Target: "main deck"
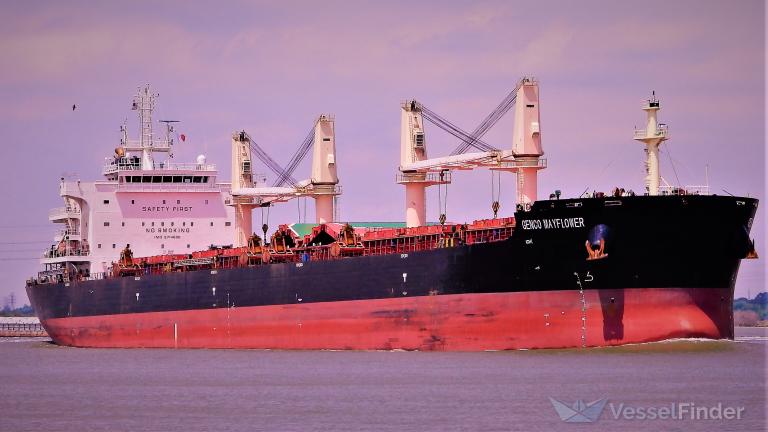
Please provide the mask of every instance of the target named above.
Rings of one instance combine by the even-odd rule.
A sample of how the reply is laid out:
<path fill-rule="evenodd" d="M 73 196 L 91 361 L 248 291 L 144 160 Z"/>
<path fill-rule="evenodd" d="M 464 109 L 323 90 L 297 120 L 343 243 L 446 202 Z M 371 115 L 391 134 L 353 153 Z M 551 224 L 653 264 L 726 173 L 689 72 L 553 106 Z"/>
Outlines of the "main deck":
<path fill-rule="evenodd" d="M 301 236 L 288 225 L 280 225 L 267 244 L 261 245 L 261 238 L 244 247 L 212 246 L 208 249 L 184 254 L 165 254 L 142 257 L 131 257 L 114 262 L 106 272 L 78 272 L 74 274 L 63 272 L 57 275 L 41 273 L 35 283 L 67 283 L 73 281 L 98 280 L 108 278 L 149 275 L 210 269 L 228 269 L 268 265 L 278 263 L 299 263 L 336 260 L 348 257 L 399 254 L 465 245 L 502 241 L 511 237 L 515 227 L 515 217 L 477 220 L 469 224 L 432 225 L 412 228 L 360 227 L 356 228 L 351 225 L 331 224 L 321 224 L 314 227 L 309 234 Z"/>

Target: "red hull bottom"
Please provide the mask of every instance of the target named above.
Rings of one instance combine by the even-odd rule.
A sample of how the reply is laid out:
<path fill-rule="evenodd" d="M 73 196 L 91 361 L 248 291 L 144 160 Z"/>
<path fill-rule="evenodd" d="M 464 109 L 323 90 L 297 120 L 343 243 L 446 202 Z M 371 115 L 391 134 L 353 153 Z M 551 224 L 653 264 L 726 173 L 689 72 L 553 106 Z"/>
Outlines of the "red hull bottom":
<path fill-rule="evenodd" d="M 428 296 L 424 297 L 214 309 L 47 319 L 42 323 L 56 344 L 84 347 L 242 348 L 262 349 L 419 350 L 470 351 L 619 345 L 676 338 L 697 337 L 719 339 L 733 337 L 731 289 L 654 288 L 644 289 L 590 290 L 581 295 L 579 291 L 551 291 Z"/>

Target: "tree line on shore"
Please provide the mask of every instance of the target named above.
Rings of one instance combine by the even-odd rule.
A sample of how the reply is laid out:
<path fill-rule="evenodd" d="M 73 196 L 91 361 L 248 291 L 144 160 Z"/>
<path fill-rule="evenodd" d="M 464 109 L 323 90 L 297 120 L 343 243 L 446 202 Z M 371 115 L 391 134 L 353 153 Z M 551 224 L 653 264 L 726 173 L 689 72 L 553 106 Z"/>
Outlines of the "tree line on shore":
<path fill-rule="evenodd" d="M 764 326 L 768 325 L 768 292 L 762 292 L 752 299 L 740 298 L 734 300 L 734 324 L 741 326 Z"/>
<path fill-rule="evenodd" d="M 33 308 L 29 305 L 23 305 L 23 306 L 11 309 L 8 305 L 5 305 L 1 311 L 0 309 L 0 317 L 20 317 L 35 316 Z"/>

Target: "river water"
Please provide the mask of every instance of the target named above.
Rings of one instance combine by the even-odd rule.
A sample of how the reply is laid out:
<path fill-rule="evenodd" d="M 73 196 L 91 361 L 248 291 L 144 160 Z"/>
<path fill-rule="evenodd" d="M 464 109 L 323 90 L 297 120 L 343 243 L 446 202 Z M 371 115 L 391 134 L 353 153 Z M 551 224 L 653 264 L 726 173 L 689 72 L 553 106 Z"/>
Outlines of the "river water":
<path fill-rule="evenodd" d="M 151 431 L 316 431 L 549 431 L 666 430 L 707 431 L 766 431 L 766 354 L 768 335 L 765 329 L 738 329 L 736 341 L 684 340 L 610 348 L 471 353 L 218 350 L 125 349 L 89 349 L 58 347 L 46 339 L 4 339 L 0 341 L 0 431 L 86 431 L 90 430 Z M 559 400 L 572 408 L 575 401 L 604 401 L 602 410 L 578 410 L 593 422 L 575 423 L 562 421 L 549 398 Z M 717 419 L 687 416 L 682 419 L 658 419 L 665 410 L 691 403 Z M 740 413 L 740 418 L 723 419 L 725 413 Z M 643 410 L 646 419 L 636 419 Z"/>

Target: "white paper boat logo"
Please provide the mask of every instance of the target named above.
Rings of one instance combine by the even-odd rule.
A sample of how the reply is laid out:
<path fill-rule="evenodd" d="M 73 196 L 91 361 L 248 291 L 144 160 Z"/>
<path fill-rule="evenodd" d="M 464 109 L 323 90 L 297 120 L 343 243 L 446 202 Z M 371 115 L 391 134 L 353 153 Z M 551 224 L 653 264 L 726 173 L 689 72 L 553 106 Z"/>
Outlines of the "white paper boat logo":
<path fill-rule="evenodd" d="M 550 397 L 549 399 L 562 421 L 572 423 L 590 423 L 598 420 L 607 402 L 606 398 L 587 403 L 583 402 L 582 400 L 578 400 L 571 405 L 557 400 Z"/>

